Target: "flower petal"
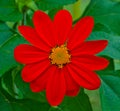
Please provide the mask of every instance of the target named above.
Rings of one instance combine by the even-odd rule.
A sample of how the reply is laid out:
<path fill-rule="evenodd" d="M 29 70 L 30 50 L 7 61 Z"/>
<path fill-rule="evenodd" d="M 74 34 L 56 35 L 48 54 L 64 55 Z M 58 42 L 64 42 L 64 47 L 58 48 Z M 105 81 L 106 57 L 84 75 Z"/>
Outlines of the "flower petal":
<path fill-rule="evenodd" d="M 61 69 L 57 69 L 56 72 L 51 72 L 53 73 L 50 78 L 47 84 L 46 90 L 46 94 L 48 102 L 52 105 L 50 106 L 56 106 L 60 104 L 64 97 L 66 90 L 65 78 L 63 72 L 62 73 Z"/>
<path fill-rule="evenodd" d="M 45 69 L 46 71 L 47 69 L 50 65 L 50 61 L 49 60 L 45 60 L 37 63 L 28 64 L 23 68 L 22 73 L 22 79 L 26 82 L 30 82 L 34 80 L 43 73 L 44 73 Z"/>
<path fill-rule="evenodd" d="M 97 70 L 101 70 L 107 67 L 109 63 L 110 62 L 106 59 L 101 57 L 99 57 L 92 55 L 87 55 L 83 54 L 85 55 L 80 55 L 76 57 L 72 57 L 72 60 L 71 60 L 74 65 L 84 66 L 85 67 L 90 70 L 95 70 L 93 71 Z"/>
<path fill-rule="evenodd" d="M 64 44 L 67 39 L 69 33 L 72 27 L 72 17 L 70 13 L 66 10 L 61 10 L 55 15 L 54 20 L 54 25 L 57 32 L 58 38 L 58 45 L 60 45 Z"/>
<path fill-rule="evenodd" d="M 105 48 L 106 48 L 107 44 L 108 46 L 108 41 L 106 40 L 96 40 L 92 41 L 88 41 L 81 44 L 77 47 L 75 47 L 77 48 L 71 51 L 72 55 L 76 56 L 82 54 L 96 54 L 100 52 Z"/>
<path fill-rule="evenodd" d="M 35 28 L 38 34 L 41 38 L 42 40 L 46 42 L 49 46 L 54 47 L 56 44 L 56 33 L 54 29 L 52 21 L 51 21 L 49 16 L 43 12 L 39 10 L 35 12 L 33 16 L 33 20 Z"/>
<path fill-rule="evenodd" d="M 73 90 L 67 90 L 66 93 L 67 96 L 77 96 L 80 90 L 80 87 L 77 88 Z"/>
<path fill-rule="evenodd" d="M 18 46 L 14 49 L 14 56 L 16 60 L 17 61 L 21 63 L 26 64 L 37 62 L 39 62 L 43 60 L 48 59 L 48 54 L 46 52 L 42 51 L 37 48 L 36 47 L 25 44 L 22 44 Z"/>
<path fill-rule="evenodd" d="M 71 90 L 69 91 L 76 89 L 78 89 L 80 87 L 76 82 L 75 80 L 74 82 L 74 80 L 71 76 L 67 69 L 68 68 L 64 66 L 62 70 L 64 74 L 66 83 L 66 90 Z"/>
<path fill-rule="evenodd" d="M 79 21 L 78 22 L 74 27 L 71 33 L 70 32 L 70 37 L 68 41 L 68 48 L 71 50 L 75 48 L 79 45 L 88 37 L 89 37 L 89 36 L 92 31 L 94 24 L 94 19 L 92 17 L 88 16 L 83 18 Z"/>
<path fill-rule="evenodd" d="M 33 92 L 39 92 L 45 89 L 46 87 L 46 85 L 51 75 L 51 72 L 55 72 L 56 68 L 53 64 L 52 66 L 47 69 L 44 73 L 45 74 L 41 74 L 40 76 L 30 83 L 30 87 Z"/>
<path fill-rule="evenodd" d="M 43 41 L 32 27 L 28 26 L 19 26 L 18 29 L 20 33 L 21 33 L 23 37 L 33 45 L 41 49 L 42 50 L 46 51 L 50 51 L 50 47 Z"/>
<path fill-rule="evenodd" d="M 78 65 L 79 66 L 75 66 L 72 64 L 68 64 L 67 67 L 69 72 L 75 81 L 82 87 L 87 89 L 92 90 L 99 88 L 101 83 L 100 79 L 96 73 L 85 68 Z"/>

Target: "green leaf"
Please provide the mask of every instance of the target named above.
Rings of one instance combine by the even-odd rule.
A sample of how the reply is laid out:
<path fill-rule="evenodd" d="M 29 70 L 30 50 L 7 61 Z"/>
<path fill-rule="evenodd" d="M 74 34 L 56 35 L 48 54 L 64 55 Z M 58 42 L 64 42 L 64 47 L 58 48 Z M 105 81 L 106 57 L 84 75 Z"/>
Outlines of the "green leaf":
<path fill-rule="evenodd" d="M 92 104 L 93 111 L 102 111 L 100 98 L 99 89 L 95 90 L 91 90 L 93 91 L 85 89 L 85 92 L 88 96 L 90 100 L 91 106 Z"/>
<path fill-rule="evenodd" d="M 16 65 L 16 61 L 14 60 L 13 53 L 14 49 L 17 45 L 21 43 L 25 43 L 25 40 L 21 36 L 17 34 L 13 34 L 10 30 L 4 23 L 0 23 L 0 25 L 3 27 L 0 27 L 0 76 L 2 76 L 6 71 L 10 69 Z"/>
<path fill-rule="evenodd" d="M 120 60 L 114 60 L 115 71 L 116 70 L 120 70 Z"/>
<path fill-rule="evenodd" d="M 9 37 L 13 35 L 13 33 L 5 23 L 0 21 L 0 47 L 2 44 L 3 43 L 8 39 L 9 39 Z"/>
<path fill-rule="evenodd" d="M 3 90 L 7 90 L 5 91 L 10 94 L 12 96 L 16 95 L 15 94 L 14 88 L 13 77 L 12 76 L 13 70 L 10 70 L 8 71 L 2 76 L 1 81 L 2 83 L 2 87 L 5 89 Z"/>
<path fill-rule="evenodd" d="M 30 89 L 29 83 L 25 83 L 22 79 L 21 77 L 21 73 L 19 71 L 16 75 L 15 79 L 14 84 L 16 84 L 17 89 L 18 88 L 20 96 L 21 96 L 21 93 L 23 97 L 21 98 L 28 98 L 42 102 L 48 102 L 46 101 L 45 92 L 37 93 L 33 93 Z"/>
<path fill-rule="evenodd" d="M 22 19 L 22 15 L 19 11 L 16 4 L 15 5 L 15 0 L 0 0 L 0 20 L 5 21 L 11 21 L 15 22 L 21 20 Z"/>
<path fill-rule="evenodd" d="M 102 80 L 102 84 L 100 89 L 101 103 L 102 107 L 102 111 L 119 111 L 120 109 L 120 71 L 102 71 L 104 72 L 100 72 L 100 76 Z"/>
<path fill-rule="evenodd" d="M 81 87 L 80 94 L 79 92 L 78 96 L 74 97 L 66 97 L 62 103 L 59 108 L 63 110 L 60 111 L 92 111 L 92 108 L 88 97 L 87 94 L 85 94 L 83 89 Z"/>
<path fill-rule="evenodd" d="M 90 3 L 91 0 L 78 0 L 76 3 L 65 6 L 64 8 L 70 11 L 72 15 L 73 19 L 73 21 L 79 19 L 83 14 L 86 9 Z"/>
<path fill-rule="evenodd" d="M 7 93 L 13 97 L 20 98 L 21 100 L 22 96 L 22 95 L 17 88 L 15 82 L 14 82 L 16 78 L 15 78 L 18 73 L 18 71 L 22 70 L 21 69 L 21 66 L 20 65 L 16 67 L 14 67 L 8 71 L 6 72 L 5 73 L 1 78 L 2 87 Z"/>
<path fill-rule="evenodd" d="M 24 99 L 20 100 L 13 98 L 8 94 L 4 91 L 3 92 L 2 88 L 0 88 L 0 111 L 38 111 L 36 110 L 43 111 L 48 111 L 48 110 L 50 106 L 46 103 L 42 103 L 34 100 L 28 99 Z"/>
<path fill-rule="evenodd" d="M 55 8 L 57 8 L 64 5 L 71 4 L 77 1 L 78 0 L 36 0 L 37 6 L 38 4 L 39 9 L 44 10 L 49 10 Z"/>
<path fill-rule="evenodd" d="M 85 16 L 90 15 L 94 17 L 95 19 L 95 23 L 101 23 L 106 25 L 115 33 L 120 35 L 120 3 L 118 2 L 114 2 L 110 0 L 92 0 L 91 3 L 88 8 L 85 14 L 84 14 Z"/>
<path fill-rule="evenodd" d="M 105 50 L 98 54 L 101 55 L 105 55 L 115 59 L 120 59 L 120 36 L 116 36 L 112 34 L 109 34 L 105 32 L 100 31 L 102 32 L 98 31 L 100 32 L 93 32 L 89 38 L 87 39 L 90 40 L 105 40 L 103 39 L 108 40 L 108 45 Z"/>

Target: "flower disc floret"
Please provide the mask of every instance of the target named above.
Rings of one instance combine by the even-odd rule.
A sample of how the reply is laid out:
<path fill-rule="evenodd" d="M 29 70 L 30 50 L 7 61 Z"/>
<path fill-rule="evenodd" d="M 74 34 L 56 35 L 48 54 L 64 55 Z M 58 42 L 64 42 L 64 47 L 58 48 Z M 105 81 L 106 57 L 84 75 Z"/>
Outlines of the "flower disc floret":
<path fill-rule="evenodd" d="M 71 54 L 70 56 L 68 49 L 65 45 L 60 45 L 62 46 L 58 46 L 52 49 L 52 50 L 49 57 L 51 61 L 52 64 L 56 64 L 59 68 L 63 68 L 63 66 L 69 63 L 70 63 Z"/>

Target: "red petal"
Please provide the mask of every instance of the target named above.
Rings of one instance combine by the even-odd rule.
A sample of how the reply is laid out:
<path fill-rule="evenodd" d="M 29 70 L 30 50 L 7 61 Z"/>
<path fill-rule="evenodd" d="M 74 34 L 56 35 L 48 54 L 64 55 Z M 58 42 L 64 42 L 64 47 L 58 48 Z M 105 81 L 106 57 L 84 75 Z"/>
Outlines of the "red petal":
<path fill-rule="evenodd" d="M 39 10 L 35 12 L 33 18 L 34 25 L 37 32 L 41 38 L 43 40 L 52 47 L 54 47 L 56 44 L 56 33 L 53 27 L 53 25 L 52 21 L 51 21 L 49 16 L 43 12 Z"/>
<path fill-rule="evenodd" d="M 68 70 L 75 81 L 82 87 L 87 89 L 92 90 L 96 89 L 100 87 L 101 82 L 97 74 L 94 72 L 84 68 L 78 65 L 79 66 L 75 66 L 71 64 L 68 64 L 67 66 Z"/>
<path fill-rule="evenodd" d="M 44 43 L 42 39 L 41 39 L 33 28 L 28 26 L 19 26 L 18 28 L 19 32 L 23 35 L 23 37 L 27 40 L 33 45 L 41 49 L 42 50 L 46 51 L 50 51 L 50 47 L 47 45 L 46 45 L 45 41 Z"/>
<path fill-rule="evenodd" d="M 66 10 L 60 10 L 55 16 L 54 21 L 54 25 L 58 35 L 58 45 L 60 45 L 64 44 L 67 39 L 69 33 L 72 27 L 72 17 L 68 11 Z"/>
<path fill-rule="evenodd" d="M 16 60 L 17 61 L 24 64 L 27 64 L 35 62 L 39 62 L 43 60 L 48 59 L 48 54 L 44 52 L 33 46 L 32 46 L 25 44 L 20 44 L 22 45 L 17 46 L 14 51 L 14 56 Z"/>
<path fill-rule="evenodd" d="M 79 91 L 80 91 L 80 87 L 77 88 L 73 90 L 67 90 L 66 95 L 69 96 L 73 96 L 73 97 L 78 95 Z"/>
<path fill-rule="evenodd" d="M 83 18 L 79 21 L 78 22 L 74 27 L 70 35 L 70 38 L 68 42 L 68 47 L 71 51 L 73 49 L 82 43 L 85 39 L 89 37 L 89 36 L 92 31 L 94 24 L 94 19 L 92 17 L 88 16 Z"/>
<path fill-rule="evenodd" d="M 49 60 L 45 60 L 37 63 L 29 64 L 28 64 L 23 68 L 22 73 L 22 79 L 26 82 L 30 82 L 37 78 L 39 76 L 44 73 L 45 69 L 46 71 L 47 69 L 50 65 L 50 61 Z"/>
<path fill-rule="evenodd" d="M 79 66 L 77 65 L 82 66 L 83 66 L 87 68 L 87 69 L 94 70 L 101 70 L 107 67 L 109 63 L 110 62 L 106 59 L 101 57 L 99 57 L 92 55 L 80 55 L 77 57 L 72 57 L 72 60 L 71 60 L 73 64 Z"/>
<path fill-rule="evenodd" d="M 66 67 L 64 67 L 62 71 L 63 71 L 65 77 L 66 85 L 66 90 L 71 90 L 69 91 L 76 89 L 78 89 L 80 87 L 76 82 L 75 80 L 74 82 L 74 80 L 71 76 Z"/>
<path fill-rule="evenodd" d="M 62 101 L 64 97 L 66 91 L 66 87 L 64 75 L 62 71 L 60 70 L 62 69 L 57 69 L 56 72 L 51 72 L 54 74 L 52 75 L 51 76 L 47 84 L 46 90 L 46 94 L 48 102 L 52 105 L 50 106 L 55 106 L 59 105 Z"/>
<path fill-rule="evenodd" d="M 36 79 L 30 83 L 31 90 L 34 92 L 39 92 L 45 89 L 46 87 L 47 82 L 49 79 L 51 75 L 51 72 L 55 72 L 56 68 L 56 67 L 52 65 L 52 66 L 45 71 L 44 74 L 42 74 Z"/>
<path fill-rule="evenodd" d="M 81 44 L 77 47 L 75 48 L 77 49 L 72 50 L 71 53 L 76 56 L 82 54 L 96 54 L 100 52 L 105 48 L 106 48 L 107 44 L 108 46 L 108 41 L 106 40 L 97 40 L 93 41 L 88 41 Z"/>

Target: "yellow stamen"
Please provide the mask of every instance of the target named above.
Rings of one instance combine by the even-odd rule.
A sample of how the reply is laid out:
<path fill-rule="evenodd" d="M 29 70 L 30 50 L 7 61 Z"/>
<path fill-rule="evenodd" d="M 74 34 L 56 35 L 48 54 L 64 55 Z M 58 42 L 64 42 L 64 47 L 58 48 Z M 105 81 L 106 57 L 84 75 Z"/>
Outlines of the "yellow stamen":
<path fill-rule="evenodd" d="M 56 64 L 59 68 L 63 68 L 63 64 L 64 65 L 68 63 L 70 63 L 71 54 L 70 56 L 68 49 L 65 45 L 62 45 L 54 48 L 53 48 L 51 52 L 49 57 L 51 61 L 52 64 Z"/>

